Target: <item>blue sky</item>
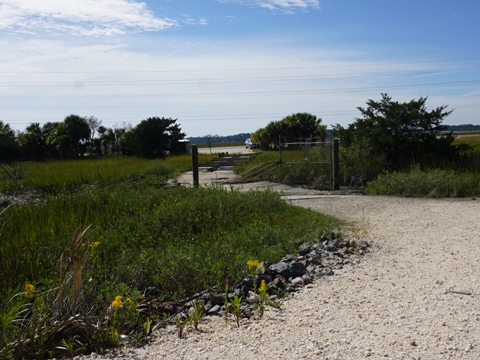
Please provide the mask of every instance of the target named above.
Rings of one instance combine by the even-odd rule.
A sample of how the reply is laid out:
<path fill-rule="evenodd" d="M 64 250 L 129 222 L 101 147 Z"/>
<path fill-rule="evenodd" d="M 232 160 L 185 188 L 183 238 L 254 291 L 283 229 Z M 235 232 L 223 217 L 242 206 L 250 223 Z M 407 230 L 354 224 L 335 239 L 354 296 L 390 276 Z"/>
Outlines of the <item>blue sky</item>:
<path fill-rule="evenodd" d="M 33 122 L 62 121 L 69 114 L 97 117 L 105 127 L 114 127 L 129 124 L 134 126 L 147 117 L 156 116 L 177 119 L 187 136 L 226 135 L 254 131 L 295 112 L 309 112 L 321 118 L 325 125 L 340 124 L 346 126 L 359 115 L 357 107 L 364 106 L 368 99 L 379 99 L 381 93 L 388 93 L 394 100 L 407 101 L 428 95 L 428 108 L 446 105 L 455 111 L 445 120 L 445 124 L 480 124 L 480 1 L 474 0 L 183 0 L 135 1 L 131 0 L 0 0 L 0 120 L 21 132 Z"/>

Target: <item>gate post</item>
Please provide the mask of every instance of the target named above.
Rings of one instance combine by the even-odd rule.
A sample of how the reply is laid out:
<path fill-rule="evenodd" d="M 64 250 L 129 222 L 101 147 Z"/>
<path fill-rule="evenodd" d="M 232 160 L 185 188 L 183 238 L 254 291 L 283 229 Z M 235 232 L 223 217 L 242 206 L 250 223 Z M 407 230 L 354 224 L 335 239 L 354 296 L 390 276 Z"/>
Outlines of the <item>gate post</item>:
<path fill-rule="evenodd" d="M 336 137 L 333 142 L 333 190 L 339 190 L 339 141 Z"/>
<path fill-rule="evenodd" d="M 192 159 L 193 179 L 193 183 L 194 187 L 198 187 L 199 186 L 199 182 L 198 163 L 198 149 L 197 145 L 192 145 L 191 151 L 192 153 Z"/>

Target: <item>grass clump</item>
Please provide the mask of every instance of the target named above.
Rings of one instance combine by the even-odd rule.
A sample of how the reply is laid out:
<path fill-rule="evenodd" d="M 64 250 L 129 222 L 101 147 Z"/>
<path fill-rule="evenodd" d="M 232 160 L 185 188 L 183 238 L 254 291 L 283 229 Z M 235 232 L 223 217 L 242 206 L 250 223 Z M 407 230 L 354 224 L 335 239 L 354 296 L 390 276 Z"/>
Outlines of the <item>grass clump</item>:
<path fill-rule="evenodd" d="M 408 197 L 431 197 L 435 198 L 456 197 L 476 197 L 480 192 L 480 173 L 466 172 L 459 173 L 452 170 L 433 169 L 421 170 L 418 166 L 407 172 L 396 172 L 379 175 L 376 180 L 369 182 L 365 190 L 366 194 L 373 195 L 392 195 Z"/>

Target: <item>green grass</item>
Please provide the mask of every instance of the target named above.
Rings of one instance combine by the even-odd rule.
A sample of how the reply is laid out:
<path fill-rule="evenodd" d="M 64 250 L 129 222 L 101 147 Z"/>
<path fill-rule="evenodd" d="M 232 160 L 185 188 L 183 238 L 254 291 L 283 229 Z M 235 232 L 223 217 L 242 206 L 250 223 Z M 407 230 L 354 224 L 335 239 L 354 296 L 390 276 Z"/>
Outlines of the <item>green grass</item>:
<path fill-rule="evenodd" d="M 29 163 L 26 179 L 9 179 L 2 182 L 4 188 L 10 186 L 27 193 L 33 189 L 48 189 L 50 195 L 33 204 L 4 207 L 0 219 L 0 358 L 44 358 L 65 354 L 59 350 L 63 339 L 74 339 L 78 350 L 100 352 L 104 349 L 118 345 L 118 334 L 124 333 L 141 338 L 149 321 L 161 321 L 162 313 L 154 307 L 139 305 L 152 300 L 141 295 L 148 288 L 156 288 L 157 300 L 178 300 L 202 290 L 216 287 L 221 289 L 246 276 L 248 260 L 255 259 L 275 262 L 288 253 L 295 253 L 299 244 L 315 239 L 344 224 L 336 219 L 288 204 L 272 191 L 239 192 L 217 187 L 205 188 L 164 187 L 164 179 L 190 168 L 189 159 L 177 157 L 160 161 L 117 158 L 76 162 Z M 122 309 L 112 309 L 112 301 L 118 296 L 133 299 L 135 308 L 125 303 Z M 35 292 L 29 295 L 25 293 L 25 283 L 35 285 Z M 15 180 L 23 184 L 15 186 Z M 81 235 L 86 228 L 91 230 Z"/>
<path fill-rule="evenodd" d="M 369 182 L 365 190 L 366 194 L 373 195 L 391 195 L 409 197 L 432 197 L 436 198 L 455 197 L 477 197 L 480 193 L 480 172 L 458 172 L 451 170 L 432 169 L 422 170 L 415 166 L 410 172 L 397 172 L 385 174 L 378 176 L 376 180 Z"/>
<path fill-rule="evenodd" d="M 191 169 L 191 155 L 167 157 L 163 160 L 159 159 L 151 160 L 133 157 L 112 156 L 99 159 L 93 159 L 70 161 L 29 162 L 13 164 L 25 174 L 25 178 L 12 178 L 0 169 L 0 192 L 5 193 L 14 193 L 30 191 L 39 191 L 47 193 L 55 193 L 61 191 L 72 191 L 84 186 L 115 184 L 144 177 L 153 177 L 158 181 L 164 181 L 169 178 L 174 178 L 180 173 Z M 199 162 L 205 162 L 212 158 L 212 155 L 199 154 Z"/>
<path fill-rule="evenodd" d="M 4 215 L 11 219 L 5 223 L 1 237 L 11 240 L 2 244 L 0 255 L 2 266 L 0 274 L 0 289 L 13 289 L 27 281 L 38 283 L 47 281 L 55 274 L 58 260 L 68 248 L 71 235 L 76 228 L 85 228 L 90 225 L 96 229 L 91 241 L 101 243 L 102 262 L 92 269 L 86 267 L 85 271 L 97 282 L 108 278 L 112 283 L 124 283 L 131 287 L 141 289 L 151 286 L 159 287 L 168 298 L 180 298 L 214 285 L 221 286 L 236 279 L 248 258 L 276 261 L 286 254 L 294 251 L 300 243 L 318 236 L 321 232 L 340 224 L 332 219 L 287 205 L 274 192 L 231 192 L 220 188 L 200 189 L 181 188 L 163 189 L 147 186 L 122 185 L 114 188 L 93 189 L 76 194 L 51 197 L 46 202 L 32 206 L 12 208 Z"/>
<path fill-rule="evenodd" d="M 456 137 L 453 143 L 455 145 L 465 144 L 470 146 L 473 147 L 473 152 L 478 153 L 480 153 L 480 132 L 467 132 L 463 133 L 455 133 Z"/>

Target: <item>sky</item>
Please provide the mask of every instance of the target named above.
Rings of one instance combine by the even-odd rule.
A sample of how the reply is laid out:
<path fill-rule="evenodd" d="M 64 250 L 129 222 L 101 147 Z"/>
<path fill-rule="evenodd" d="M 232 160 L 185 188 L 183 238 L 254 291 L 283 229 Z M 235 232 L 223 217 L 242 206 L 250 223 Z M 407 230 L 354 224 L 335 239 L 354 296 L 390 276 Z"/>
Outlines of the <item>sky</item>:
<path fill-rule="evenodd" d="M 62 122 L 67 115 L 94 116 L 106 127 L 135 126 L 143 120 L 154 116 L 176 119 L 187 136 L 226 135 L 249 133 L 294 113 L 307 112 L 322 118 L 322 124 L 347 126 L 360 116 L 357 107 L 365 107 L 368 100 L 380 100 L 382 92 L 401 102 L 426 97 L 428 110 L 444 105 L 455 111 L 443 121 L 446 125 L 480 124 L 480 0 L 231 0 L 0 0 L 0 121 L 20 132 L 33 123 Z"/>

